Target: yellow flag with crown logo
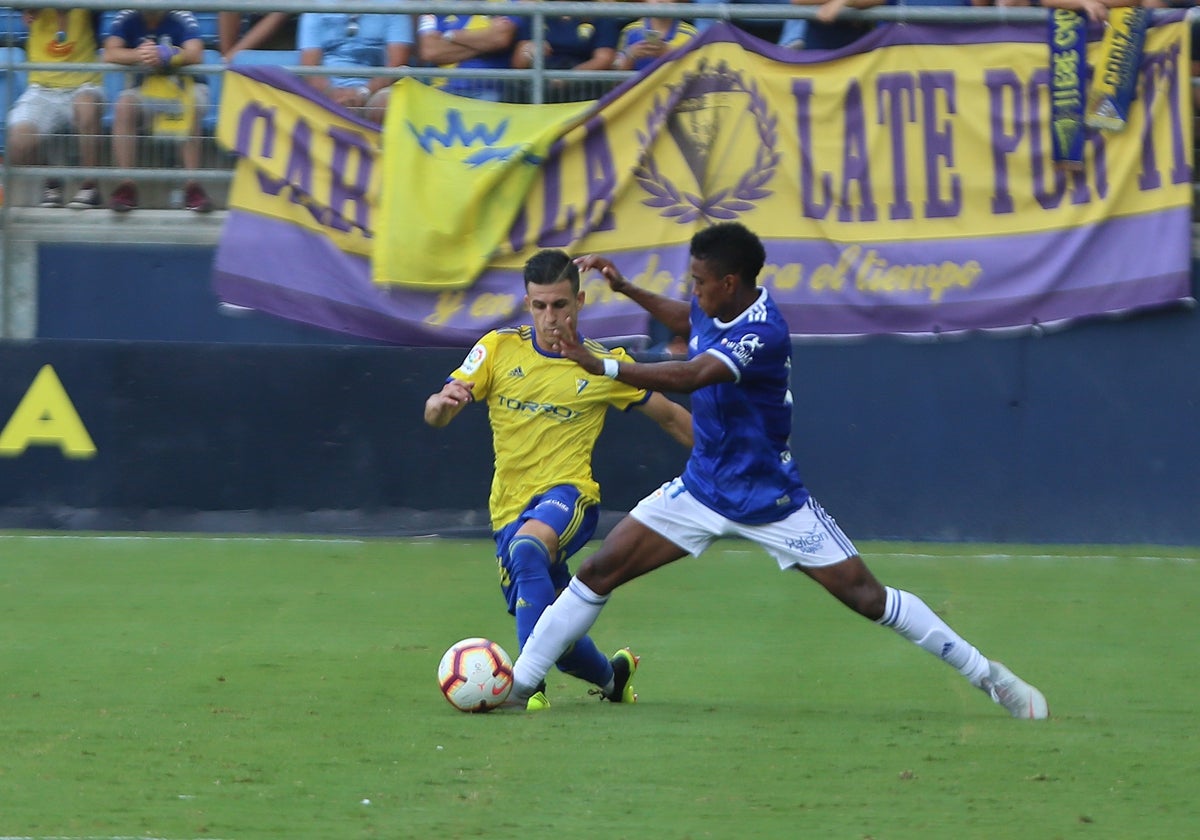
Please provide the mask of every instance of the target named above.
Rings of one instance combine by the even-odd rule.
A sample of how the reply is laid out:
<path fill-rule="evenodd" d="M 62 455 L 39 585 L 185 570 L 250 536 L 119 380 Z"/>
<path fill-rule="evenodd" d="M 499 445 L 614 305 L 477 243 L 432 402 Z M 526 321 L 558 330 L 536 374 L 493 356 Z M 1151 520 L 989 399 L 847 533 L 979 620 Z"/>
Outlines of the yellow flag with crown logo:
<path fill-rule="evenodd" d="M 596 104 L 591 102 L 539 105 L 525 105 L 474 100 L 444 93 L 408 77 L 394 84 L 384 128 L 382 187 L 371 277 L 375 283 L 436 291 L 468 288 L 488 264 L 497 245 L 508 232 L 551 144 Z"/>

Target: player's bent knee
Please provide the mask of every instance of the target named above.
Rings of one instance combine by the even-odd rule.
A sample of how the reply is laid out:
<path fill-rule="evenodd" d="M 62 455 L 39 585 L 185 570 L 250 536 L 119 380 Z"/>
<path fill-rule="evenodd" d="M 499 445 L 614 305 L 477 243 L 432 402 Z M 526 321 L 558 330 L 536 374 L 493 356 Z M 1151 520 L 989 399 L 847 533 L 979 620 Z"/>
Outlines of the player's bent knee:
<path fill-rule="evenodd" d="M 607 596 L 621 582 L 619 578 L 619 569 L 614 558 L 607 557 L 602 550 L 585 559 L 576 570 L 576 577 L 594 593 L 600 596 Z"/>
<path fill-rule="evenodd" d="M 818 567 L 801 567 L 803 571 L 847 607 L 872 621 L 882 617 L 886 604 L 886 591 L 859 557 L 855 556 L 836 564 Z"/>
<path fill-rule="evenodd" d="M 859 591 L 857 603 L 851 606 L 856 612 L 872 621 L 877 621 L 884 615 L 886 603 L 886 592 L 883 587 L 876 584 L 875 586 Z"/>

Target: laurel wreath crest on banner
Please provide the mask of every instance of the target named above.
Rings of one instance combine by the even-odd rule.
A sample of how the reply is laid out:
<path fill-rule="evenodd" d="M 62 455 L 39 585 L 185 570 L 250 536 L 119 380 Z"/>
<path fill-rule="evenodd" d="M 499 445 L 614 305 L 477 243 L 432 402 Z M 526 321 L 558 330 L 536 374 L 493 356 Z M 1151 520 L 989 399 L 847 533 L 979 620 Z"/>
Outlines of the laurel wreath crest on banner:
<path fill-rule="evenodd" d="M 736 219 L 740 213 L 753 209 L 755 202 L 771 195 L 773 191 L 765 188 L 774 175 L 781 156 L 776 150 L 778 138 L 777 117 L 770 112 L 767 100 L 760 93 L 757 83 L 752 80 L 748 85 L 741 73 L 722 62 L 713 72 L 706 72 L 702 63 L 698 73 L 690 74 L 678 85 L 668 87 L 664 95 L 656 95 L 647 117 L 645 131 L 638 131 L 637 136 L 644 150 L 643 160 L 632 172 L 638 183 L 651 197 L 642 200 L 646 206 L 661 208 L 661 215 L 683 225 L 702 217 L 711 221 L 728 221 Z M 662 174 L 649 150 L 652 138 L 656 137 L 670 115 L 682 89 L 701 75 L 719 79 L 724 90 L 746 93 L 749 99 L 749 111 L 754 117 L 760 143 L 753 164 L 734 184 L 707 196 L 697 195 L 680 189 Z"/>

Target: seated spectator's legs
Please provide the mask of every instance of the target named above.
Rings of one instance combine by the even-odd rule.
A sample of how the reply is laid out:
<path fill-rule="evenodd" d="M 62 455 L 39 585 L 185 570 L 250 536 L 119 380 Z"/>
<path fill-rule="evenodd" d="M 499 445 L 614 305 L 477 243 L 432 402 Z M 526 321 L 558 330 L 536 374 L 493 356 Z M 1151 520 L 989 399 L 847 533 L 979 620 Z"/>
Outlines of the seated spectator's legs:
<path fill-rule="evenodd" d="M 136 90 L 128 89 L 121 92 L 114 106 L 112 132 L 112 149 L 114 164 L 119 168 L 133 168 L 136 158 L 136 134 L 140 111 L 140 96 Z M 138 205 L 137 189 L 132 179 L 124 178 L 115 189 L 110 197 L 109 207 L 114 211 L 120 213 L 136 209 Z"/>
<path fill-rule="evenodd" d="M 101 122 L 104 104 L 103 92 L 99 86 L 90 84 L 77 89 L 71 102 L 73 124 L 75 128 L 81 166 L 90 168 L 98 166 L 100 162 Z M 78 210 L 98 208 L 101 203 L 97 180 L 93 177 L 86 177 L 67 206 Z"/>
<path fill-rule="evenodd" d="M 100 87 L 88 86 L 76 92 L 73 102 L 73 122 L 78 136 L 80 162 L 83 167 L 94 167 L 99 165 L 100 159 L 101 120 L 104 104 Z"/>
<path fill-rule="evenodd" d="M 113 127 L 113 155 L 115 164 L 121 168 L 133 168 L 136 164 L 137 133 L 140 125 L 149 124 L 153 115 L 146 112 L 145 103 L 139 91 L 130 89 L 122 92 L 116 103 Z M 196 84 L 192 91 L 193 124 L 197 131 L 180 140 L 182 162 L 184 169 L 200 169 L 202 161 L 202 138 L 198 132 L 202 117 L 209 105 L 210 97 L 208 85 Z M 132 180 L 126 178 L 115 190 L 110 200 L 110 208 L 118 212 L 125 212 L 138 207 L 137 189 Z M 190 180 L 184 184 L 184 205 L 186 209 L 202 213 L 212 210 L 212 202 L 198 182 Z"/>
<path fill-rule="evenodd" d="M 60 113 L 60 107 L 53 90 L 36 85 L 32 85 L 24 91 L 11 108 L 8 118 L 8 136 L 7 143 L 8 155 L 14 163 L 27 165 L 39 163 L 40 159 L 42 138 L 58 129 L 65 127 L 66 117 Z"/>
<path fill-rule="evenodd" d="M 45 87 L 37 84 L 30 86 L 15 103 L 9 114 L 8 151 L 12 162 L 23 165 L 48 163 L 45 142 L 51 135 L 64 135 L 73 125 L 79 135 L 81 164 L 88 167 L 98 165 L 97 136 L 100 131 L 100 95 L 97 87 L 90 85 L 78 89 Z M 44 186 L 41 207 L 62 207 L 65 199 L 63 180 L 59 178 L 48 178 Z M 91 96 L 96 104 L 89 110 L 76 104 Z M 85 181 L 84 188 L 94 187 L 94 181 Z"/>
<path fill-rule="evenodd" d="M 28 121 L 24 121 L 9 124 L 7 138 L 7 153 L 12 163 L 20 165 L 28 165 L 38 163 L 41 136 L 36 124 Z"/>
<path fill-rule="evenodd" d="M 136 138 L 141 108 L 141 97 L 135 89 L 127 89 L 121 93 L 115 104 L 112 132 L 112 145 L 114 164 L 120 168 L 133 168 L 136 160 Z"/>
<path fill-rule="evenodd" d="M 361 110 L 362 116 L 367 120 L 378 125 L 383 124 L 390 99 L 390 87 L 384 87 L 371 95 L 366 104 Z"/>
<path fill-rule="evenodd" d="M 207 85 L 196 84 L 193 88 L 193 121 L 196 131 L 184 140 L 181 152 L 184 168 L 191 169 L 197 169 L 201 168 L 202 139 L 199 133 L 203 115 L 207 111 L 209 103 L 209 90 Z"/>
<path fill-rule="evenodd" d="M 200 128 L 203 115 L 207 111 L 210 101 L 210 90 L 208 85 L 196 84 L 193 89 L 193 111 L 192 124 L 196 131 L 182 140 L 181 157 L 185 169 L 201 169 L 203 139 L 200 133 Z M 198 213 L 209 213 L 213 208 L 212 201 L 198 181 L 188 179 L 184 184 L 183 197 L 183 205 L 185 209 Z"/>
<path fill-rule="evenodd" d="M 41 163 L 42 139 L 43 133 L 38 123 L 34 121 L 28 108 L 22 107 L 22 102 L 26 99 L 24 94 L 10 113 L 10 120 L 18 120 L 9 124 L 7 138 L 7 152 L 12 163 L 23 165 L 33 165 Z M 47 178 L 44 184 L 39 204 L 44 208 L 55 208 L 63 206 L 64 200 L 63 180 L 56 178 Z"/>

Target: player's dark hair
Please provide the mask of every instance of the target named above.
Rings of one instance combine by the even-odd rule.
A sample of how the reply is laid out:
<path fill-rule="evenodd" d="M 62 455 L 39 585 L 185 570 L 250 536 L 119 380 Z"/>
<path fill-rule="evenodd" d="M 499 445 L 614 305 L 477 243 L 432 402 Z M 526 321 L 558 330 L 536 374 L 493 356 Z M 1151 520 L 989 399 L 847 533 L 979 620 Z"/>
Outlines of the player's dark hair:
<path fill-rule="evenodd" d="M 758 276 L 766 261 L 765 249 L 759 237 L 740 223 L 728 222 L 713 225 L 698 232 L 693 236 L 690 245 L 690 253 L 693 258 L 710 263 L 720 275 L 735 274 L 739 276 L 743 284 L 751 288 L 756 286 Z"/>
<path fill-rule="evenodd" d="M 567 253 L 558 249 L 545 249 L 532 256 L 526 263 L 524 269 L 524 282 L 526 287 L 532 284 L 541 285 L 550 285 L 566 280 L 570 281 L 572 292 L 578 293 L 580 285 L 580 275 L 579 270 Z"/>

